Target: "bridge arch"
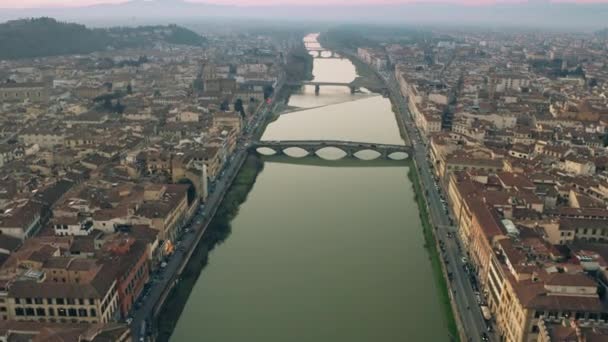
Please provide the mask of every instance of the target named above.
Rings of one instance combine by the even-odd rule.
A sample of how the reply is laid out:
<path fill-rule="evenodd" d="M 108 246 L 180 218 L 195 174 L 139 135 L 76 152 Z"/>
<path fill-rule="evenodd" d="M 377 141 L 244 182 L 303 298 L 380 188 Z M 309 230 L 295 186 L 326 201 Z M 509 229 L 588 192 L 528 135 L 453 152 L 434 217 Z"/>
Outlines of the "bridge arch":
<path fill-rule="evenodd" d="M 310 155 L 309 151 L 301 147 L 293 146 L 295 147 L 289 147 L 282 149 L 282 154 L 286 155 L 293 158 L 302 158 L 306 157 Z"/>
<path fill-rule="evenodd" d="M 321 51 L 319 50 L 309 50 L 309 53 L 313 58 L 317 58 L 321 56 Z"/>
<path fill-rule="evenodd" d="M 389 159 L 397 161 L 404 160 L 410 158 L 410 154 L 406 152 L 399 152 L 400 151 L 396 152 L 390 153 L 387 155 L 388 160 Z"/>
<path fill-rule="evenodd" d="M 327 160 L 339 160 L 348 157 L 349 153 L 342 148 L 335 146 L 328 145 L 326 146 L 320 146 L 314 150 L 313 154 L 320 158 Z"/>
<path fill-rule="evenodd" d="M 271 156 L 280 154 L 279 150 L 274 148 L 262 146 L 261 147 L 257 147 L 254 149 L 256 153 L 266 156 Z"/>
<path fill-rule="evenodd" d="M 374 160 L 378 159 L 382 157 L 382 153 L 375 150 L 369 149 L 364 149 L 356 151 L 353 155 L 354 157 L 361 160 Z"/>

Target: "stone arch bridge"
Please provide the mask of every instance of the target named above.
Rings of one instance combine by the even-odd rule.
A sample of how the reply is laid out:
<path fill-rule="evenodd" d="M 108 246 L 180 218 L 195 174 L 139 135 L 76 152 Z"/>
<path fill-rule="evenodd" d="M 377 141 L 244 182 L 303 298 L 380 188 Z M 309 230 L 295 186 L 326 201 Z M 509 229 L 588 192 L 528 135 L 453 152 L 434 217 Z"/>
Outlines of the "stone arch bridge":
<path fill-rule="evenodd" d="M 320 141 L 311 140 L 289 141 L 281 140 L 269 141 L 258 141 L 251 144 L 250 149 L 259 153 L 259 148 L 267 148 L 280 155 L 285 154 L 284 151 L 289 148 L 298 148 L 307 152 L 308 156 L 317 156 L 317 152 L 322 149 L 330 147 L 339 149 L 345 153 L 345 157 L 358 158 L 356 153 L 362 151 L 374 151 L 379 153 L 379 158 L 394 160 L 402 160 L 412 158 L 412 148 L 403 145 L 383 144 L 349 141 L 319 140 Z M 396 156 L 397 153 L 405 153 L 405 157 Z"/>
<path fill-rule="evenodd" d="M 346 58 L 342 56 L 335 52 L 330 50 L 318 49 L 309 49 L 309 54 L 315 58 L 320 59 L 343 59 Z"/>
<path fill-rule="evenodd" d="M 301 82 L 287 82 L 286 85 L 289 86 L 295 86 L 299 87 L 307 85 L 314 86 L 315 88 L 315 94 L 319 95 L 321 86 L 339 86 L 348 87 L 352 95 L 360 88 L 354 84 L 354 82 L 330 82 L 308 81 L 303 81 Z"/>

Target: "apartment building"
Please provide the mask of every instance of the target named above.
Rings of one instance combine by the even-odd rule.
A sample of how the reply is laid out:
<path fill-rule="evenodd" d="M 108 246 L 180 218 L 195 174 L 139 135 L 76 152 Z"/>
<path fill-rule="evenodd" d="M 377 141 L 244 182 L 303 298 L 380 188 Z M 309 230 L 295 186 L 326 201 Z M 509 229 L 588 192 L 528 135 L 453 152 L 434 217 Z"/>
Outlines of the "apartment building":
<path fill-rule="evenodd" d="M 50 93 L 48 84 L 42 82 L 20 83 L 9 82 L 9 83 L 0 83 L 0 103 L 11 102 L 21 102 L 27 100 L 34 103 L 47 103 L 49 100 L 49 93 Z"/>

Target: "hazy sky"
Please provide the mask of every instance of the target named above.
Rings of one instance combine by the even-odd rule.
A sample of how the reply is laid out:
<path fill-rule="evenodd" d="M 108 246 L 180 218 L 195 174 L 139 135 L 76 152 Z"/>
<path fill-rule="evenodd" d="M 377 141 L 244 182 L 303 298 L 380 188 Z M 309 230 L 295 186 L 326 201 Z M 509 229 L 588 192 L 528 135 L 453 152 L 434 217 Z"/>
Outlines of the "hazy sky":
<path fill-rule="evenodd" d="M 202 2 L 220 4 L 243 5 L 275 5 L 279 4 L 310 5 L 335 5 L 346 4 L 350 5 L 361 4 L 393 4 L 417 2 L 437 2 L 446 3 L 479 4 L 508 3 L 525 1 L 527 0 L 187 0 L 193 2 Z M 118 3 L 128 1 L 126 0 L 0 0 L 0 8 L 20 8 L 43 7 L 65 7 L 84 6 L 102 3 Z M 604 2 L 608 2 L 608 0 L 555 0 L 562 2 L 597 3 Z"/>

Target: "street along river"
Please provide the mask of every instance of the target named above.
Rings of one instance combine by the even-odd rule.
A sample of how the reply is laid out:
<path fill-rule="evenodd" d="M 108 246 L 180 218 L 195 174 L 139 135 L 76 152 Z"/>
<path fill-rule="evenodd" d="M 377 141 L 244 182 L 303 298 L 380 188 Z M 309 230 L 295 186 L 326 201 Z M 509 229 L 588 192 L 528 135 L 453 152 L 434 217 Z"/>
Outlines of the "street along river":
<path fill-rule="evenodd" d="M 282 157 L 264 157 L 264 165 L 245 201 L 232 221 L 230 236 L 210 253 L 208 263 L 196 280 L 171 336 L 170 341 L 234 342 L 241 341 L 280 342 L 292 341 L 311 342 L 400 341 L 448 341 L 448 334 L 423 237 L 421 225 L 412 187 L 407 175 L 408 168 L 404 162 L 343 160 L 333 161 L 312 157 L 300 158 Z M 403 144 L 389 100 L 377 94 L 363 93 L 351 95 L 348 87 L 322 86 L 317 97 L 313 86 L 291 96 L 288 111 L 266 128 L 263 140 L 346 140 L 381 143 Z M 357 76 L 354 65 L 346 59 L 315 59 L 313 72 L 317 82 L 350 82 Z M 341 152 L 328 148 L 318 153 L 324 159 L 337 159 Z M 316 44 L 316 37 L 312 35 L 305 38 L 309 46 Z M 366 151 L 359 155 L 364 158 L 372 157 L 373 153 Z M 302 155 L 295 149 L 286 152 L 293 156 Z"/>

